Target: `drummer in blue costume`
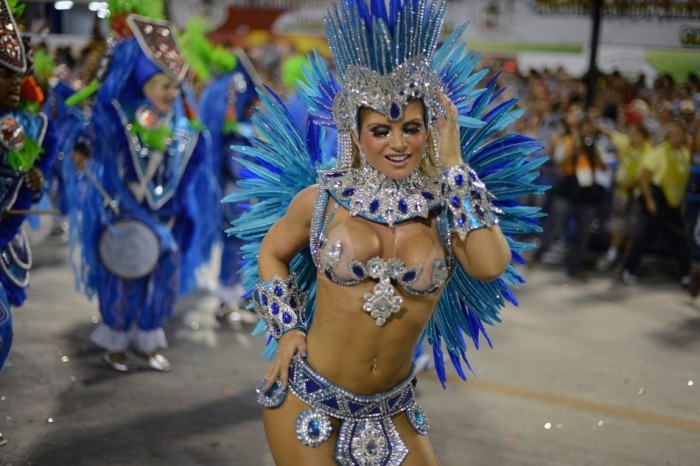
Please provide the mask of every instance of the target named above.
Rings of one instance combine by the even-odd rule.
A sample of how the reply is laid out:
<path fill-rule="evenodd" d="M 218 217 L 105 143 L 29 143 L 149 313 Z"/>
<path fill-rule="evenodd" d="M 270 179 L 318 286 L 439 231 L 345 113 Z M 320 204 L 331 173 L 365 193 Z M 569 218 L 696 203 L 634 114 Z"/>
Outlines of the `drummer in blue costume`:
<path fill-rule="evenodd" d="M 11 307 L 21 306 L 27 297 L 26 290 L 29 283 L 29 272 L 32 262 L 30 247 L 22 225 L 33 204 L 41 198 L 45 177 L 55 154 L 55 133 L 45 114 L 22 110 L 21 89 L 23 81 L 31 71 L 31 65 L 25 45 L 20 35 L 8 1 L 0 0 L 0 149 L 3 155 L 0 164 L 0 371 L 2 371 L 10 350 L 13 335 Z"/>
<path fill-rule="evenodd" d="M 458 43 L 465 26 L 460 27 L 437 49 L 448 2 L 441 0 L 337 0 L 326 11 L 325 25 L 337 75 L 317 56 L 306 69 L 307 84 L 300 88 L 315 122 L 338 130 L 338 152 L 334 167 L 325 165 L 317 131 L 300 132 L 280 99 L 261 94 L 264 106 L 253 122 L 260 136 L 251 147 L 238 147 L 250 175 L 227 200 L 235 203 L 257 200 L 228 231 L 249 241 L 244 249 L 246 286 L 263 318 L 257 330 L 268 335 L 267 355 L 272 361 L 257 389 L 265 430 L 275 463 L 279 466 L 318 464 L 402 466 L 434 466 L 440 462 L 427 436 L 430 423 L 415 398 L 414 347 L 423 339 L 432 344 L 436 370 L 443 385 L 447 381 L 443 346 L 459 377 L 466 378 L 468 335 L 475 347 L 486 334 L 484 324 L 496 323 L 505 301 L 517 302 L 510 288 L 523 282 L 511 261 L 523 261 L 519 252 L 531 246 L 515 239 L 514 234 L 537 232 L 538 209 L 521 206 L 517 201 L 524 193 L 544 191 L 532 183 L 543 160 L 527 158 L 540 147 L 538 142 L 506 130 L 519 115 L 515 99 L 498 102 L 499 91 L 494 78 L 482 88 L 476 87 L 489 70 L 473 71 L 478 58 Z"/>
<path fill-rule="evenodd" d="M 211 182 L 208 138 L 198 130 L 201 125 L 190 119 L 183 100 L 181 85 L 187 71 L 172 25 L 166 21 L 130 14 L 117 30 L 133 32 L 134 37 L 125 39 L 112 50 L 110 64 L 96 97 L 88 130 L 91 158 L 86 168 L 87 185 L 80 211 L 79 224 L 82 247 L 82 260 L 79 275 L 88 297 L 97 293 L 102 320 L 91 336 L 91 340 L 105 350 L 103 361 L 116 371 L 127 372 L 134 366 L 128 355 L 129 350 L 144 358 L 150 368 L 159 371 L 171 371 L 171 362 L 160 352 L 168 346 L 163 325 L 172 314 L 177 295 L 194 290 L 196 282 L 194 272 L 202 261 L 203 238 L 210 237 L 206 211 L 218 192 Z"/>
<path fill-rule="evenodd" d="M 204 35 L 204 29 L 196 17 L 188 22 L 184 39 L 186 57 L 190 57 L 199 78 L 208 81 L 201 94 L 199 105 L 201 120 L 211 133 L 213 166 L 221 191 L 226 194 L 234 190 L 240 167 L 236 164 L 232 148 L 237 145 L 248 144 L 252 135 L 251 116 L 259 100 L 255 88 L 255 82 L 261 81 L 242 50 L 232 54 L 221 46 L 212 44 Z M 238 238 L 226 235 L 224 231 L 229 222 L 241 215 L 242 210 L 233 204 L 218 204 L 224 224 L 213 230 L 217 233 L 216 241 L 221 247 L 221 259 L 215 293 L 220 303 L 214 315 L 220 323 L 235 329 L 241 328 L 243 324 L 252 324 L 258 321 L 257 314 L 245 309 L 242 281 L 240 273 L 241 261 L 240 248 L 243 242 Z"/>

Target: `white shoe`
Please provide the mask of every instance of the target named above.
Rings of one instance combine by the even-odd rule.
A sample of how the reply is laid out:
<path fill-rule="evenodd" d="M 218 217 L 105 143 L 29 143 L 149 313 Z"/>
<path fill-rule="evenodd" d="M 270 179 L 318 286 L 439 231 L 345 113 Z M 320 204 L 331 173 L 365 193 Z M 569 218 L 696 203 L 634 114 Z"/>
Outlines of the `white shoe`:
<path fill-rule="evenodd" d="M 622 274 L 621 272 L 620 278 L 621 282 L 626 285 L 634 285 L 638 282 L 637 276 L 633 274 L 626 269 L 623 269 Z"/>
<path fill-rule="evenodd" d="M 240 328 L 242 324 L 249 325 L 256 324 L 260 317 L 255 313 L 238 307 L 234 307 L 224 304 L 222 304 L 217 310 L 215 314 L 216 319 L 222 324 L 226 324 L 234 328 Z"/>
<path fill-rule="evenodd" d="M 172 370 L 172 366 L 169 360 L 165 356 L 158 352 L 146 353 L 138 350 L 134 350 L 135 354 L 145 360 L 148 367 L 156 371 L 161 372 L 168 372 Z"/>
<path fill-rule="evenodd" d="M 172 366 L 169 360 L 163 355 L 159 353 L 153 353 L 147 357 L 147 365 L 152 369 L 161 372 L 168 372 L 172 370 Z"/>
<path fill-rule="evenodd" d="M 681 277 L 680 281 L 680 285 L 685 288 L 689 287 L 689 286 L 691 283 L 691 275 L 689 274 Z"/>
<path fill-rule="evenodd" d="M 610 270 L 614 263 L 614 261 L 612 261 L 606 256 L 602 256 L 596 261 L 596 265 L 595 267 L 597 271 L 601 272 L 605 272 L 609 270 Z"/>

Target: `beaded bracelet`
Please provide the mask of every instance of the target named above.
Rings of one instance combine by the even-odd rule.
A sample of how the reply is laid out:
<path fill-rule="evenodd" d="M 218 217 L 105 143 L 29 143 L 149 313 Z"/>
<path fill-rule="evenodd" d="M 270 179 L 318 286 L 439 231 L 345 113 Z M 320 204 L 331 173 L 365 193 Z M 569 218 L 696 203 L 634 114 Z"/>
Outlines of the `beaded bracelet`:
<path fill-rule="evenodd" d="M 307 293 L 300 293 L 297 285 L 296 276 L 293 272 L 284 280 L 275 274 L 271 280 L 260 283 L 255 289 L 253 297 L 256 309 L 266 321 L 269 332 L 275 340 L 279 340 L 286 332 L 296 329 L 306 332 L 305 310 L 304 305 Z"/>
<path fill-rule="evenodd" d="M 492 226 L 498 224 L 498 218 L 496 214 L 503 211 L 492 205 L 491 200 L 494 196 L 488 192 L 486 187 L 475 172 L 467 164 L 451 166 L 445 170 L 440 178 L 441 190 L 445 202 L 449 230 L 457 233 L 463 241 L 469 232 L 478 229 Z"/>

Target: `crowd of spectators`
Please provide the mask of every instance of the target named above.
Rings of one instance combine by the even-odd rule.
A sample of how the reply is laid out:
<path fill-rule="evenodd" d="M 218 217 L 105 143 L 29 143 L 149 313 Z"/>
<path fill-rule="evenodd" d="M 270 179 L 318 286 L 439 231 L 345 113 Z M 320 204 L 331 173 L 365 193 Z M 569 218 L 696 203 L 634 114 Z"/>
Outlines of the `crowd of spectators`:
<path fill-rule="evenodd" d="M 587 76 L 573 76 L 561 69 L 502 74 L 501 78 L 512 94 L 520 98 L 524 113 L 516 125 L 516 129 L 543 142 L 542 154 L 549 159 L 541 171 L 540 183 L 552 186 L 545 197 L 525 199 L 525 203 L 540 205 L 550 216 L 543 222 L 544 232 L 529 265 L 542 261 L 551 245 L 558 240 L 564 247 L 566 274 L 580 279 L 592 272 L 616 271 L 624 283 L 635 284 L 637 277 L 621 266 L 636 238 L 644 243 L 636 246 L 639 251 L 678 255 L 677 241 L 686 247 L 686 258 L 700 259 L 700 227 L 698 220 L 700 201 L 700 81 L 698 74 L 690 74 L 685 81 L 679 82 L 669 73 L 660 73 L 649 86 L 645 75 L 631 81 L 619 73 L 598 73 L 592 98 L 588 96 Z M 643 176 L 646 172 L 649 187 L 662 188 L 669 207 L 678 211 L 680 218 L 671 222 L 663 215 L 653 214 L 652 225 L 661 225 L 658 237 L 643 236 L 644 216 L 650 212 L 643 188 Z M 683 265 L 679 271 L 682 285 L 690 284 L 689 269 Z M 664 175 L 650 172 L 660 169 L 654 160 L 663 162 Z M 672 143 L 673 138 L 681 138 L 677 149 Z"/>

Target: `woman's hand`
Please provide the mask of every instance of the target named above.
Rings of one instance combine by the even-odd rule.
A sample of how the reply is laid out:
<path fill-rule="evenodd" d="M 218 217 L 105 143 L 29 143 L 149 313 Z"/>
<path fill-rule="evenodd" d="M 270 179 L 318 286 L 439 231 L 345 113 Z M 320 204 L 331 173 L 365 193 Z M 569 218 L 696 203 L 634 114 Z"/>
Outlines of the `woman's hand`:
<path fill-rule="evenodd" d="M 297 354 L 305 358 L 307 355 L 306 336 L 301 330 L 291 330 L 283 335 L 279 340 L 276 354 L 274 359 L 266 371 L 264 378 L 266 382 L 262 390 L 263 394 L 267 392 L 278 379 L 280 384 L 285 390 L 288 385 L 289 380 L 288 373 L 293 357 Z"/>
<path fill-rule="evenodd" d="M 32 192 L 36 193 L 40 192 L 44 184 L 45 179 L 43 174 L 41 170 L 37 168 L 33 168 L 28 171 L 26 177 L 27 185 Z"/>
<path fill-rule="evenodd" d="M 650 215 L 655 216 L 657 215 L 658 211 L 658 207 L 655 200 L 651 197 L 647 197 L 646 200 L 645 205 L 646 203 L 646 208 Z"/>
<path fill-rule="evenodd" d="M 440 93 L 439 98 L 442 105 L 445 111 L 445 115 L 440 117 L 437 122 L 438 136 L 438 145 L 439 159 L 443 166 L 448 167 L 462 164 L 460 140 L 460 135 L 458 121 L 458 111 L 454 104 L 444 93 Z"/>

